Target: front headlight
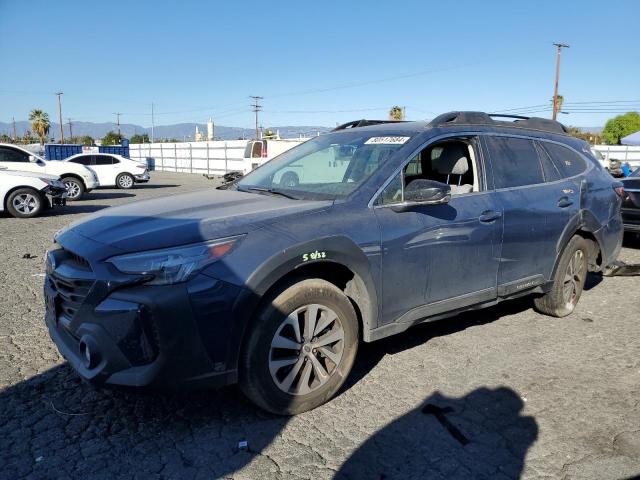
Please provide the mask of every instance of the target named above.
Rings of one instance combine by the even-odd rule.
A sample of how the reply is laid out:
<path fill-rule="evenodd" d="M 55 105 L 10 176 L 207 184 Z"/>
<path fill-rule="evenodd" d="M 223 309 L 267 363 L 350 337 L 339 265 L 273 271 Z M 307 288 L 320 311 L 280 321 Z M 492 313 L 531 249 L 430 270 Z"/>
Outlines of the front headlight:
<path fill-rule="evenodd" d="M 134 274 L 152 275 L 154 277 L 146 283 L 150 285 L 164 285 L 182 282 L 189 279 L 206 266 L 220 259 L 229 253 L 243 236 L 234 236 L 200 243 L 165 249 L 134 253 L 113 257 L 106 261 L 110 263 L 123 273 Z"/>

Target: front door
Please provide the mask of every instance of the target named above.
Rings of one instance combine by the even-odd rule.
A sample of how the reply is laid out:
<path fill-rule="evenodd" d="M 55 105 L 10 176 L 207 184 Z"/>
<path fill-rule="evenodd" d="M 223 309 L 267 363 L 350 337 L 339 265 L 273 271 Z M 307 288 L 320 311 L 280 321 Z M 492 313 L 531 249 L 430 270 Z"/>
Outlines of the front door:
<path fill-rule="evenodd" d="M 473 136 L 462 139 L 452 139 L 428 146 L 415 157 L 382 193 L 375 208 L 376 215 L 381 229 L 383 302 L 382 322 L 413 322 L 420 319 L 496 298 L 498 264 L 502 226 L 502 213 L 491 192 L 485 189 L 477 141 Z M 403 191 L 417 178 L 448 182 L 453 190 L 449 203 L 438 205 L 418 205 L 405 210 L 397 208 L 402 199 Z"/>
<path fill-rule="evenodd" d="M 45 173 L 45 168 L 36 162 L 29 162 L 29 154 L 21 150 L 10 147 L 0 146 L 0 167 L 4 167 L 11 170 Z"/>

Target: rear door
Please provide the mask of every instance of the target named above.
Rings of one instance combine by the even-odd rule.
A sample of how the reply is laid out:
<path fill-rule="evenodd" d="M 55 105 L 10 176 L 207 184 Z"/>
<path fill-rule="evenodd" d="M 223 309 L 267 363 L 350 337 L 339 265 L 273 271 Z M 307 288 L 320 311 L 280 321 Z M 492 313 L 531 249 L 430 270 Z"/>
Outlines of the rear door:
<path fill-rule="evenodd" d="M 531 288 L 550 279 L 560 243 L 571 217 L 579 210 L 579 191 L 572 182 L 562 179 L 554 164 L 542 154 L 533 139 L 513 136 L 489 135 L 483 137 L 483 143 L 491 162 L 496 198 L 504 213 L 502 247 L 498 277 L 498 295 L 507 295 Z"/>
<path fill-rule="evenodd" d="M 93 155 L 92 165 L 91 167 L 96 173 L 101 186 L 111 186 L 115 185 L 116 169 L 113 165 L 113 157 L 106 155 Z"/>

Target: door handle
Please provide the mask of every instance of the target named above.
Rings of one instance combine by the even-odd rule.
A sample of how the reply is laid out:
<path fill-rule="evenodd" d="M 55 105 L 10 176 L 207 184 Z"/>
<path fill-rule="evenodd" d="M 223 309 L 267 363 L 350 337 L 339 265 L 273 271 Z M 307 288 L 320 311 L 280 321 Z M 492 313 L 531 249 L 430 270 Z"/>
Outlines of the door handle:
<path fill-rule="evenodd" d="M 560 198 L 557 203 L 557 206 L 561 208 L 565 208 L 571 206 L 573 203 L 573 201 L 568 198 L 569 197 L 564 196 Z"/>
<path fill-rule="evenodd" d="M 485 223 L 490 223 L 502 217 L 502 212 L 489 210 L 482 212 L 482 213 L 479 218 L 479 221 Z"/>

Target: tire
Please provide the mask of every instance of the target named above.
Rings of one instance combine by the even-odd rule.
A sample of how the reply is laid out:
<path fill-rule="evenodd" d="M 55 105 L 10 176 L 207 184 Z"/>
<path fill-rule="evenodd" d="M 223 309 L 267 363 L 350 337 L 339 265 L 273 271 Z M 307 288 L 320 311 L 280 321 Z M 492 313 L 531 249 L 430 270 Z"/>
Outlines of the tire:
<path fill-rule="evenodd" d="M 130 189 L 134 187 L 135 181 L 133 176 L 127 173 L 122 173 L 117 176 L 116 180 L 116 184 L 117 188 L 122 189 Z"/>
<path fill-rule="evenodd" d="M 560 258 L 556 271 L 551 289 L 544 295 L 534 299 L 535 308 L 541 313 L 556 317 L 563 317 L 572 313 L 582 293 L 587 275 L 587 254 L 588 250 L 586 241 L 581 236 L 573 236 L 566 246 Z"/>
<path fill-rule="evenodd" d="M 294 172 L 287 172 L 281 177 L 280 184 L 281 185 L 287 187 L 297 187 L 299 184 L 299 179 L 298 175 Z"/>
<path fill-rule="evenodd" d="M 272 295 L 251 324 L 242 349 L 239 365 L 239 379 L 240 387 L 246 396 L 264 410 L 281 415 L 293 415 L 316 408 L 331 399 L 342 385 L 352 368 L 358 348 L 358 320 L 353 306 L 344 293 L 331 283 L 320 279 L 306 279 L 289 285 Z M 315 318 L 315 336 L 308 334 Z"/>
<path fill-rule="evenodd" d="M 74 177 L 63 177 L 62 181 L 67 188 L 67 201 L 75 201 L 81 199 L 85 193 L 85 188 L 84 183 L 80 180 Z"/>
<path fill-rule="evenodd" d="M 17 218 L 30 218 L 38 216 L 44 207 L 44 200 L 40 193 L 36 190 L 31 188 L 21 188 L 11 193 L 7 200 L 7 211 L 13 216 Z"/>

